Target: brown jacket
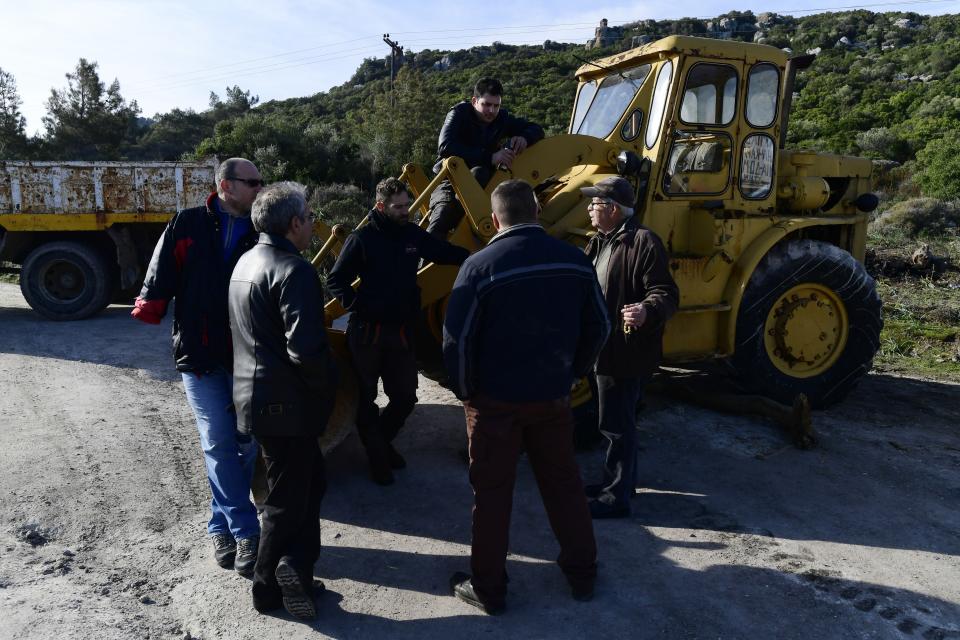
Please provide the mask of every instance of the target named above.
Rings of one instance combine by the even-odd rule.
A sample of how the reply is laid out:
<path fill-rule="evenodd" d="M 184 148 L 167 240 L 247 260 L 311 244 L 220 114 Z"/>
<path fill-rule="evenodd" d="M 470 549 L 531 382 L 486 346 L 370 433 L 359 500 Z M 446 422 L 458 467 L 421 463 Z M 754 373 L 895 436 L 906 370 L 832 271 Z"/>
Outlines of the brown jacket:
<path fill-rule="evenodd" d="M 630 217 L 608 241 L 612 243 L 606 283 L 602 283 L 609 316 L 613 325 L 611 334 L 599 357 L 596 368 L 597 374 L 618 377 L 649 378 L 662 360 L 662 337 L 665 324 L 676 310 L 679 303 L 678 287 L 670 274 L 667 253 L 659 237 L 638 223 L 635 217 Z M 624 305 L 641 301 L 647 309 L 647 319 L 643 326 L 625 334 L 621 310 Z M 603 238 L 598 234 L 591 239 L 586 249 L 587 256 L 595 262 Z"/>

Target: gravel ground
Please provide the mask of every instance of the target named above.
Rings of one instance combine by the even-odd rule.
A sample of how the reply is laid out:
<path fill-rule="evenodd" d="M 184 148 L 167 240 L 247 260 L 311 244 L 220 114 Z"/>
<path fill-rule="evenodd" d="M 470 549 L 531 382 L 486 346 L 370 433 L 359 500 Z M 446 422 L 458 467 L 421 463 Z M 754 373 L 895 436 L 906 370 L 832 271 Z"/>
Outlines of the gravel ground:
<path fill-rule="evenodd" d="M 471 493 L 458 451 L 464 442 L 462 411 L 450 393 L 421 378 L 420 402 L 397 443 L 410 465 L 388 489 L 369 482 L 361 448 L 353 434 L 328 457 L 330 488 L 322 510 L 324 551 L 315 573 L 327 583 L 316 622 L 307 625 L 285 616 L 260 616 L 251 608 L 248 581 L 214 565 L 205 529 L 208 494 L 197 434 L 169 353 L 169 323 L 157 328 L 132 321 L 127 307 L 113 307 L 86 322 L 52 324 L 29 310 L 15 285 L 0 284 L 0 529 L 0 638 L 429 638 L 510 636 L 536 638 L 628 637 L 633 638 L 960 638 L 960 389 L 957 385 L 872 374 L 845 403 L 812 416 L 820 446 L 808 452 L 791 448 L 777 427 L 762 419 L 716 413 L 696 406 L 651 397 L 641 425 L 640 484 L 632 519 L 596 522 L 601 567 L 595 601 L 574 603 L 554 562 L 557 551 L 528 466 L 521 461 L 511 536 L 509 611 L 493 619 L 447 595 L 448 576 L 468 566 Z M 588 478 L 597 473 L 599 452 L 587 452 L 579 460 Z"/>

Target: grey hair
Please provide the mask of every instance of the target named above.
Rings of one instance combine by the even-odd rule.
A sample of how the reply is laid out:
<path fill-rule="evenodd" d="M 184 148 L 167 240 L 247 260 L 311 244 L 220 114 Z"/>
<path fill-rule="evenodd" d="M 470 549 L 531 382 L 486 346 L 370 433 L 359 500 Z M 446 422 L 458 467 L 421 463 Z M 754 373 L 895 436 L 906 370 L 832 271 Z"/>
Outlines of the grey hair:
<path fill-rule="evenodd" d="M 215 177 L 217 185 L 217 190 L 222 194 L 220 190 L 220 184 L 223 180 L 236 176 L 236 170 L 239 166 L 247 164 L 252 165 L 254 163 L 244 158 L 234 157 L 226 160 L 219 164 L 217 168 Z"/>
<path fill-rule="evenodd" d="M 304 219 L 307 206 L 306 189 L 304 185 L 294 182 L 281 182 L 269 185 L 260 191 L 253 203 L 251 213 L 251 217 L 254 228 L 258 231 L 282 236 L 286 234 L 294 217 Z"/>

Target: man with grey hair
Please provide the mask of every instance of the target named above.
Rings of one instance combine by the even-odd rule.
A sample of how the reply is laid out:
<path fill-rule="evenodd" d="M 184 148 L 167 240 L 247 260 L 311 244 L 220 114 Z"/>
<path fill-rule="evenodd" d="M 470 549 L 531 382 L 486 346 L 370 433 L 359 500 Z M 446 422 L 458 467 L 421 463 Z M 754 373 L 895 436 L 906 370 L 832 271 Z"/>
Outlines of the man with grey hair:
<path fill-rule="evenodd" d="M 627 517 L 630 513 L 630 499 L 636 491 L 636 413 L 643 385 L 652 375 L 661 360 L 663 327 L 679 305 L 679 292 L 669 272 L 667 253 L 661 241 L 653 232 L 639 224 L 634 215 L 635 192 L 630 183 L 622 177 L 609 177 L 581 190 L 583 195 L 592 198 L 587 209 L 596 232 L 585 250 L 594 264 L 613 327 L 610 337 L 600 354 L 596 367 L 600 433 L 608 441 L 601 483 L 586 486 L 593 518 Z"/>
<path fill-rule="evenodd" d="M 282 607 L 297 618 L 314 618 L 313 568 L 320 551 L 319 511 L 326 487 L 324 459 L 317 439 L 325 428 L 336 390 L 336 372 L 326 336 L 323 293 L 316 270 L 299 254 L 311 244 L 312 224 L 303 186 L 286 181 L 263 189 L 253 204 L 252 221 L 260 235 L 258 243 L 238 261 L 229 285 L 229 312 L 233 338 L 234 368 L 233 398 L 239 432 L 258 438 L 266 465 L 268 493 L 263 504 L 262 533 L 253 578 L 252 593 L 254 608 L 263 613 Z"/>
<path fill-rule="evenodd" d="M 171 220 L 156 247 L 132 316 L 149 324 L 160 324 L 171 300 L 175 299 L 172 343 L 176 368 L 181 374 L 186 396 L 195 416 L 212 496 L 208 533 L 213 542 L 215 559 L 222 568 L 233 568 L 247 577 L 253 572 L 260 531 L 256 510 L 250 498 L 250 486 L 258 445 L 252 438 L 238 434 L 231 398 L 232 354 L 227 309 L 227 291 L 231 272 L 241 255 L 255 244 L 257 238 L 250 220 L 251 204 L 264 183 L 255 165 L 244 158 L 230 158 L 219 165 L 216 174 L 216 191 L 209 196 L 205 205 L 180 211 Z"/>

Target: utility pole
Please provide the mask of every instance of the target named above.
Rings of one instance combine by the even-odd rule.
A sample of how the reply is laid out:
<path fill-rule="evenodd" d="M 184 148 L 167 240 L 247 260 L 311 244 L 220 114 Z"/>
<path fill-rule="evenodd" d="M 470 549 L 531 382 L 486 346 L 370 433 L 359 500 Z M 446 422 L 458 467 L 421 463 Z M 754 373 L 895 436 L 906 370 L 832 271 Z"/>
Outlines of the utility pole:
<path fill-rule="evenodd" d="M 389 38 L 389 33 L 383 34 L 383 40 L 387 45 L 391 47 L 390 70 L 390 77 L 391 107 L 394 107 L 394 81 L 397 65 L 398 56 L 402 61 L 403 51 L 403 47 L 398 45 L 398 43 L 393 41 Z"/>

